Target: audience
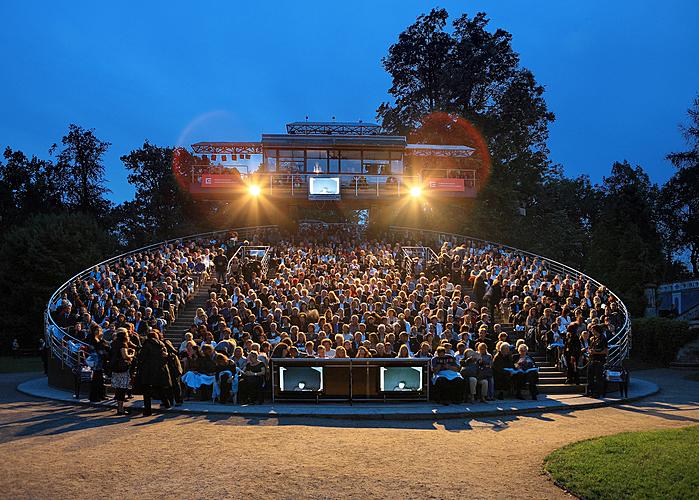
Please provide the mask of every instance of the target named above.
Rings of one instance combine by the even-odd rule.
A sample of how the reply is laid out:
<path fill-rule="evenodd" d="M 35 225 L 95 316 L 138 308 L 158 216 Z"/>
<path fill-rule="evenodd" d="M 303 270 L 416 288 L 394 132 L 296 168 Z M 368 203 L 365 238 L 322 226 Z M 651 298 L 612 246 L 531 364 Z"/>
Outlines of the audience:
<path fill-rule="evenodd" d="M 587 365 L 591 394 L 599 394 L 608 338 L 622 326 L 623 318 L 613 295 L 585 280 L 552 273 L 540 259 L 481 243 L 443 244 L 435 261 L 413 258 L 404 259 L 400 244 L 414 245 L 420 242 L 363 239 L 352 227 L 340 226 L 321 232 L 302 227 L 273 246 L 266 277 L 259 259 L 244 256 L 225 268 L 224 261 L 232 254 L 237 238 L 165 244 L 100 267 L 76 281 L 51 307 L 54 320 L 79 340 L 88 340 L 92 350 L 104 359 L 108 340 L 124 360 L 138 350 L 134 371 L 142 371 L 144 397 L 157 392 L 165 408 L 180 402 L 184 396 L 206 399 L 219 392 L 222 372 L 234 386 L 239 381 L 239 402 L 263 402 L 269 389 L 269 357 L 431 358 L 434 398 L 441 402 L 503 399 L 511 389 L 521 399 L 525 386 L 536 399 L 538 374 L 530 349 L 547 354 L 567 369 L 569 383 L 579 383 L 579 371 Z M 163 341 L 161 332 L 171 326 L 195 291 L 203 283 L 210 283 L 209 299 L 197 310 L 177 349 Z M 112 367 L 112 384 L 122 400 L 123 376 Z M 266 241 L 271 235 L 261 234 L 258 241 Z"/>

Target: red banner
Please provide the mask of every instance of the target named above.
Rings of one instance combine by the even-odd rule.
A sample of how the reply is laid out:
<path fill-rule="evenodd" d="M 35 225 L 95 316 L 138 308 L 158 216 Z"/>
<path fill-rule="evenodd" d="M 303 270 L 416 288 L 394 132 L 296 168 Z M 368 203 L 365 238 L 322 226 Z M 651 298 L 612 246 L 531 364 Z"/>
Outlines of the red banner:
<path fill-rule="evenodd" d="M 442 191 L 461 192 L 465 191 L 464 179 L 452 178 L 431 178 L 427 180 L 428 188 L 435 191 Z"/>
<path fill-rule="evenodd" d="M 201 188 L 230 188 L 239 186 L 243 183 L 239 176 L 226 174 L 206 174 L 201 176 Z"/>

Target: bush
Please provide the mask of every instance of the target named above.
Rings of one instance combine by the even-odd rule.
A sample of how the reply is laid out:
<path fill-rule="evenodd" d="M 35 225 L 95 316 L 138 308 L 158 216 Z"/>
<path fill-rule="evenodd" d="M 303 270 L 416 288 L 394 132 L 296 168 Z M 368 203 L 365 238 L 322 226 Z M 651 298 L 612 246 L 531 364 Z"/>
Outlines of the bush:
<path fill-rule="evenodd" d="M 666 365 L 674 360 L 680 348 L 697 337 L 697 330 L 691 330 L 687 322 L 663 318 L 638 318 L 632 320 L 632 356 L 645 361 Z"/>

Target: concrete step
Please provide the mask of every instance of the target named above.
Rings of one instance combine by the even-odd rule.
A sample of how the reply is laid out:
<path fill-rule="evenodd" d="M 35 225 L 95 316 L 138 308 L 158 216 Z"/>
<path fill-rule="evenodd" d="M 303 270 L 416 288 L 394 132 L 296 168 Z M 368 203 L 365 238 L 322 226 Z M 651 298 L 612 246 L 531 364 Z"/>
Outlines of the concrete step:
<path fill-rule="evenodd" d="M 540 392 L 546 394 L 568 394 L 583 393 L 586 387 L 582 384 L 576 385 L 552 384 L 546 383 L 541 383 L 537 385 Z"/>

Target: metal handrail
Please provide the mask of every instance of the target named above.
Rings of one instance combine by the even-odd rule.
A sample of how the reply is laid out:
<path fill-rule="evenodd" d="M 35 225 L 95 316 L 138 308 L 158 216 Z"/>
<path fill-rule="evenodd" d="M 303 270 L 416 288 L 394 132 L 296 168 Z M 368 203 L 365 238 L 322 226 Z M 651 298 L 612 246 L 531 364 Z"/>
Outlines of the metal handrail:
<path fill-rule="evenodd" d="M 231 266 L 235 258 L 240 262 L 246 251 L 255 250 L 265 250 L 265 254 L 261 260 L 261 272 L 263 276 L 266 276 L 270 257 L 270 252 L 271 246 L 267 245 L 242 245 L 237 248 L 235 252 L 228 261 L 227 267 L 226 276 L 231 276 Z"/>
<path fill-rule="evenodd" d="M 51 296 L 44 311 L 44 335 L 52 355 L 60 359 L 63 365 L 73 367 L 80 362 L 80 348 L 87 348 L 86 343 L 72 336 L 63 328 L 57 325 L 51 314 L 51 308 L 63 292 L 77 280 L 85 277 L 96 268 L 111 264 L 129 256 L 142 252 L 162 247 L 172 243 L 190 241 L 213 236 L 222 235 L 234 231 L 240 234 L 253 234 L 260 231 L 274 230 L 278 229 L 278 225 L 268 225 L 264 226 L 254 226 L 226 229 L 196 234 L 162 241 L 122 253 L 104 260 L 74 275 L 61 285 Z"/>
<path fill-rule="evenodd" d="M 625 359 L 629 358 L 632 337 L 631 320 L 627 307 L 619 297 L 607 287 L 584 273 L 552 259 L 506 245 L 465 235 L 460 234 L 397 226 L 389 226 L 388 232 L 403 232 L 407 236 L 413 234 L 421 234 L 432 237 L 440 245 L 449 240 L 455 243 L 458 240 L 465 240 L 469 242 L 476 242 L 493 247 L 505 249 L 514 253 L 530 257 L 543 263 L 556 274 L 570 275 L 576 279 L 582 279 L 587 281 L 598 288 L 603 287 L 615 298 L 624 317 L 623 326 L 608 340 L 609 348 L 609 354 L 606 363 L 611 366 L 618 365 Z"/>

